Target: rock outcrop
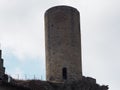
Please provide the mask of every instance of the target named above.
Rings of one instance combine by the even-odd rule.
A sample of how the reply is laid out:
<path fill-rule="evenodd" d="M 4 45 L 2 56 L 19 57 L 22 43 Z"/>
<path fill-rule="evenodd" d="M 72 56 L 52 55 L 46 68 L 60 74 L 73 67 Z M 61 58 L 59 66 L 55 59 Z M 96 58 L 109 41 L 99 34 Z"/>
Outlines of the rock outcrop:
<path fill-rule="evenodd" d="M 108 90 L 108 86 L 102 85 L 97 84 L 95 79 L 88 77 L 83 77 L 82 80 L 70 82 L 67 81 L 62 83 L 50 82 L 46 81 L 34 80 L 26 80 L 28 81 L 17 80 L 11 83 L 9 86 L 12 85 L 14 87 L 24 88 L 24 90 Z M 12 89 L 8 89 L 6 90 L 10 90 Z"/>

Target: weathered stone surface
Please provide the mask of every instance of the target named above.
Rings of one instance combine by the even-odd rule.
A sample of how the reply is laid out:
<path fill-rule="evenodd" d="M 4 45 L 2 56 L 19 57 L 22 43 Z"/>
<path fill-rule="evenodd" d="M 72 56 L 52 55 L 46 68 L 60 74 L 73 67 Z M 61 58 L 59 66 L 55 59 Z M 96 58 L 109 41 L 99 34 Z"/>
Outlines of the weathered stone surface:
<path fill-rule="evenodd" d="M 79 80 L 81 79 L 82 75 L 81 55 L 81 45 L 80 28 L 79 12 L 74 8 L 67 6 L 58 6 L 56 7 L 50 8 L 50 9 L 46 11 L 45 16 L 45 30 L 46 54 L 46 76 L 48 81 L 62 82 L 65 81 L 64 77 L 63 72 L 66 71 L 66 79 L 70 81 Z M 62 70 L 65 69 L 67 70 Z"/>

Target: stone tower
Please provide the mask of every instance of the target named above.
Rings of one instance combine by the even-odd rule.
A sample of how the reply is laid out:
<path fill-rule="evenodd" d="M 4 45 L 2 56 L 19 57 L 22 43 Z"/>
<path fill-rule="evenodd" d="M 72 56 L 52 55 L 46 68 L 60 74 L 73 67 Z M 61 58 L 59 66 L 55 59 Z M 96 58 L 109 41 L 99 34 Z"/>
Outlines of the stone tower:
<path fill-rule="evenodd" d="M 0 79 L 2 79 L 2 77 L 5 73 L 5 67 L 3 65 L 2 52 L 2 50 L 0 50 Z"/>
<path fill-rule="evenodd" d="M 82 72 L 81 53 L 81 41 L 80 28 L 80 24 L 79 11 L 76 9 L 72 7 L 68 6 L 55 6 L 57 7 L 53 7 L 47 10 L 45 14 L 45 37 L 46 55 L 46 77 L 47 81 L 59 82 L 63 82 L 67 80 L 68 81 L 72 81 L 81 80 L 82 76 Z"/>

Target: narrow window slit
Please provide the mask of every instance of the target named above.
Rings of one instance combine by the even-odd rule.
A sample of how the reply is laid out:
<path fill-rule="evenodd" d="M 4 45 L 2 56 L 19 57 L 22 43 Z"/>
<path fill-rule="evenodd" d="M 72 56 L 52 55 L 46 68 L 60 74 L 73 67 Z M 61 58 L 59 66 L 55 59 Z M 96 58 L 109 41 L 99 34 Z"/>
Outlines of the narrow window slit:
<path fill-rule="evenodd" d="M 62 70 L 63 79 L 66 80 L 67 80 L 67 68 L 64 67 Z"/>

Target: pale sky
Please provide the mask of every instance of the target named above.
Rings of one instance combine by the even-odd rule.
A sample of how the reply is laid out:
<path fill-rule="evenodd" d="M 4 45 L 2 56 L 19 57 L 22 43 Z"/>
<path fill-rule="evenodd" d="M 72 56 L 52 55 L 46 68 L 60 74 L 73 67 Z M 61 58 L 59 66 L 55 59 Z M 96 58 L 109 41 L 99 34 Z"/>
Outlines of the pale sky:
<path fill-rule="evenodd" d="M 83 75 L 95 78 L 99 84 L 103 85 L 101 84 L 109 85 L 110 90 L 120 90 L 119 84 L 120 80 L 119 75 L 120 77 L 120 70 L 119 72 L 120 66 L 120 31 L 120 0 L 0 0 L 0 42 L 2 46 L 1 48 L 3 51 L 4 65 L 6 68 L 6 73 L 11 75 L 16 78 L 18 78 L 18 73 L 20 78 L 26 79 L 25 78 L 26 75 L 26 78 L 31 79 L 35 77 L 41 79 L 41 78 L 45 80 L 45 53 L 44 30 L 44 14 L 47 9 L 54 6 L 59 5 L 68 5 L 78 9 L 80 12 L 80 19 L 82 43 L 82 59 Z"/>

